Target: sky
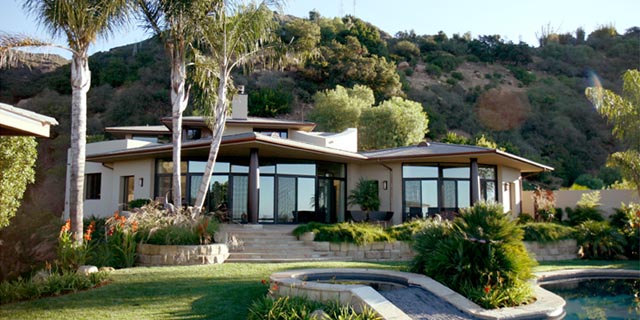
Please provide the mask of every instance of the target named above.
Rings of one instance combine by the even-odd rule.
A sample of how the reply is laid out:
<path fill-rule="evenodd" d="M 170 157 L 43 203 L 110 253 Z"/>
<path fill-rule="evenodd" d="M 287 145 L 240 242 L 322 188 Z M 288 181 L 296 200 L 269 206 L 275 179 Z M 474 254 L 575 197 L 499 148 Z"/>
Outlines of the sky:
<path fill-rule="evenodd" d="M 283 13 L 306 18 L 310 10 L 316 10 L 324 17 L 340 17 L 346 15 L 353 15 L 369 22 L 392 35 L 399 31 L 414 30 L 416 34 L 435 34 L 443 30 L 448 36 L 470 32 L 473 38 L 482 35 L 500 35 L 504 40 L 516 42 L 523 41 L 532 46 L 537 46 L 536 34 L 544 27 L 560 33 L 573 32 L 581 26 L 588 34 L 601 25 L 614 25 L 620 34 L 632 26 L 640 26 L 638 15 L 640 11 L 640 0 L 544 0 L 530 1 L 508 0 L 489 0 L 485 1 L 473 0 L 399 0 L 393 1 L 371 0 L 288 0 Z M 33 16 L 29 16 L 21 9 L 21 0 L 0 0 L 0 31 L 32 35 L 42 39 L 51 39 L 45 30 L 38 26 Z M 131 27 L 116 34 L 106 41 L 101 39 L 90 49 L 91 53 L 141 41 L 151 36 L 133 23 Z M 68 58 L 70 55 L 63 51 L 49 50 L 47 52 L 61 54 Z M 64 39 L 54 39 L 55 43 L 64 45 Z"/>

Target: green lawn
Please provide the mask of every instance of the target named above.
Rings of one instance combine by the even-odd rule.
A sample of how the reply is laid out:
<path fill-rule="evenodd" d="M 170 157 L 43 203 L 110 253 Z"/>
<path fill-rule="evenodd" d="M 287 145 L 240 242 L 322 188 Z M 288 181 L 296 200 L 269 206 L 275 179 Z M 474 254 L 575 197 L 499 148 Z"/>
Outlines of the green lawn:
<path fill-rule="evenodd" d="M 228 264 L 204 266 L 172 267 L 144 267 L 116 270 L 111 275 L 112 283 L 99 288 L 67 295 L 5 305 L 0 305 L 0 319 L 233 319 L 246 319 L 248 307 L 253 300 L 266 294 L 268 288 L 261 283 L 261 279 L 267 279 L 271 273 L 289 269 L 309 268 L 357 267 L 402 269 L 405 264 L 393 263 L 324 262 L 319 263 L 247 264 Z"/>
<path fill-rule="evenodd" d="M 636 260 L 626 260 L 628 261 L 620 260 L 611 261 L 605 260 L 579 260 L 552 261 L 540 262 L 538 266 L 534 268 L 534 272 L 540 272 L 565 269 L 578 269 L 601 268 L 614 268 L 623 269 L 640 270 L 640 261 Z"/>
<path fill-rule="evenodd" d="M 206 266 L 133 268 L 114 271 L 111 275 L 112 283 L 96 289 L 62 296 L 4 305 L 0 306 L 0 319 L 7 319 L 246 319 L 248 305 L 255 299 L 267 293 L 267 287 L 261 284 L 261 279 L 267 279 L 271 273 L 288 269 L 350 267 L 405 269 L 405 264 L 399 263 L 325 262 L 312 263 L 248 264 L 229 264 Z M 572 260 L 557 262 L 546 262 L 535 268 L 535 272 L 571 268 L 617 268 L 640 269 L 640 263 L 636 261 L 595 261 Z"/>

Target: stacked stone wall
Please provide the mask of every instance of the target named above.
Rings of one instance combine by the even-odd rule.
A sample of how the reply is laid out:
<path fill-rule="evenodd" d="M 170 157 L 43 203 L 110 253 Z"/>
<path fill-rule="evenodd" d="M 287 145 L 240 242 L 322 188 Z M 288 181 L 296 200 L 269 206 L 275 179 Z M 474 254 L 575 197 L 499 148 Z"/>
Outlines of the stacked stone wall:
<path fill-rule="evenodd" d="M 226 244 L 192 245 L 163 245 L 139 244 L 137 248 L 137 261 L 139 266 L 154 266 L 177 265 L 219 264 L 223 263 L 229 257 L 229 251 Z"/>
<path fill-rule="evenodd" d="M 407 261 L 412 259 L 415 255 L 412 250 L 410 243 L 402 241 L 397 241 L 393 242 L 376 242 L 360 245 L 349 243 L 312 242 L 315 252 L 330 252 L 337 257 L 344 257 L 362 261 Z"/>
<path fill-rule="evenodd" d="M 576 259 L 577 258 L 578 248 L 577 243 L 575 239 L 569 239 L 546 243 L 525 241 L 524 244 L 528 251 L 533 254 L 536 260 L 541 261 L 552 261 Z"/>

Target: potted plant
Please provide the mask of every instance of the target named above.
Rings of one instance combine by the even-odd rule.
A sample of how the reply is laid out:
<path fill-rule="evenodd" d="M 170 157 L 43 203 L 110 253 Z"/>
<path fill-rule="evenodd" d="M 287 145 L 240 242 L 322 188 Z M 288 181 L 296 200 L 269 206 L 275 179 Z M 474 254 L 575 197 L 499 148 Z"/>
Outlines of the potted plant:
<path fill-rule="evenodd" d="M 376 180 L 367 180 L 361 177 L 354 189 L 352 189 L 348 197 L 348 201 L 349 205 L 358 205 L 364 213 L 363 221 L 369 220 L 369 212 L 379 210 L 380 204 L 380 200 L 378 194 L 378 184 Z M 356 211 L 352 211 L 352 216 L 356 221 L 362 219 L 358 219 L 353 215 L 359 213 Z"/>

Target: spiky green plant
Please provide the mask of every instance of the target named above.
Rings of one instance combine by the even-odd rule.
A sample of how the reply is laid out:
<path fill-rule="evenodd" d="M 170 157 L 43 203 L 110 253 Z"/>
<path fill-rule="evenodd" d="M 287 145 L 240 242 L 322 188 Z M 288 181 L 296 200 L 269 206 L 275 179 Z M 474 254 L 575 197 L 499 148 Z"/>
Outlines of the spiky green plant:
<path fill-rule="evenodd" d="M 474 207 L 463 211 L 450 228 L 445 226 L 438 228 L 425 230 L 417 238 L 414 245 L 417 255 L 413 263 L 413 271 L 420 271 L 460 293 L 484 307 L 491 308 L 519 305 L 530 300 L 532 292 L 527 281 L 533 277 L 532 271 L 535 261 L 528 254 L 522 242 L 523 232 L 509 216 L 504 214 L 502 207 L 498 204 L 477 203 Z"/>

